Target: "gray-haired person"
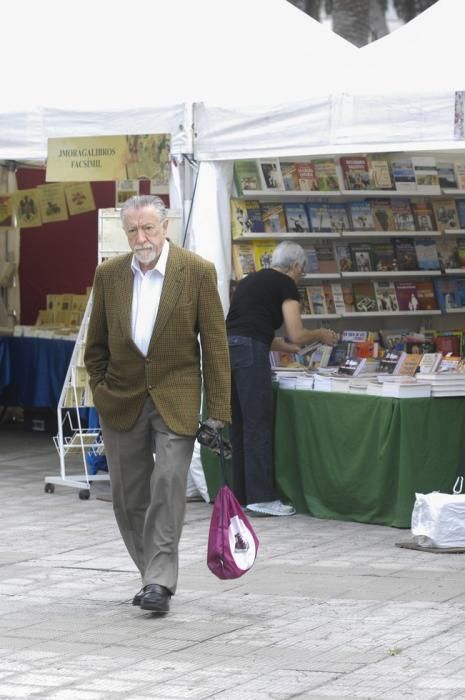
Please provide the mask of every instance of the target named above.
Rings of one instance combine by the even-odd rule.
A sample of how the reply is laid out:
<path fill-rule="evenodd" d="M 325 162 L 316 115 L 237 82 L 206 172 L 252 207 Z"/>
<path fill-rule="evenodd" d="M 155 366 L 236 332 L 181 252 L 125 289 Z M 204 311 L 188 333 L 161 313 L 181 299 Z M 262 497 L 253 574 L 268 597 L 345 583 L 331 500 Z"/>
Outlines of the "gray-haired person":
<path fill-rule="evenodd" d="M 300 313 L 299 295 L 296 283 L 303 275 L 306 261 L 305 251 L 297 243 L 283 242 L 274 249 L 270 267 L 248 275 L 240 281 L 234 293 L 226 322 L 232 375 L 232 415 L 231 436 L 233 451 L 233 487 L 238 500 L 251 512 L 262 515 L 285 516 L 296 514 L 292 506 L 283 504 L 277 497 L 274 483 L 272 457 L 272 385 L 269 355 L 270 350 L 297 352 L 300 346 L 318 341 L 332 346 L 337 340 L 337 334 L 332 330 L 324 328 L 313 330 L 306 329 L 303 325 Z M 288 342 L 275 337 L 275 331 L 284 324 Z"/>

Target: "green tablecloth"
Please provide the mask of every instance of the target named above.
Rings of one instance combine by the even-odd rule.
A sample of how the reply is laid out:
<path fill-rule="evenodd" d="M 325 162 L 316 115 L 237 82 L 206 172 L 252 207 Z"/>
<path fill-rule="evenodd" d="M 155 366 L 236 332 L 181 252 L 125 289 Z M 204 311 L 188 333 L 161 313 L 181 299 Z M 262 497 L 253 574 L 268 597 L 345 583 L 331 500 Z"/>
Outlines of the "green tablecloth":
<path fill-rule="evenodd" d="M 325 392 L 278 390 L 276 395 L 274 447 L 274 466 L 277 485 L 284 498 L 290 500 L 299 512 L 319 517 L 382 524 L 405 528 L 409 527 L 416 491 L 425 493 L 435 490 L 450 492 L 457 475 L 464 473 L 465 443 L 465 399 L 460 397 L 421 399 L 401 399 Z M 202 458 L 211 497 L 215 497 L 220 481 L 218 462 L 204 451 Z"/>

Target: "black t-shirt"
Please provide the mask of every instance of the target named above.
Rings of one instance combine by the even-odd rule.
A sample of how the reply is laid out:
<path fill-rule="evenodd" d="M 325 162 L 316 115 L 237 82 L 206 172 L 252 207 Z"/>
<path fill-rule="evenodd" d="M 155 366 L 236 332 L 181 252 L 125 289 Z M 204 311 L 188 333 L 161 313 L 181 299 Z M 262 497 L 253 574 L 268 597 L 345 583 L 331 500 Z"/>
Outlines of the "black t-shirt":
<path fill-rule="evenodd" d="M 282 305 L 284 301 L 289 299 L 299 301 L 299 294 L 295 282 L 288 276 L 273 269 L 267 268 L 248 275 L 240 281 L 234 293 L 226 322 L 228 335 L 236 335 L 250 337 L 270 345 L 274 337 L 274 332 L 283 324 Z"/>

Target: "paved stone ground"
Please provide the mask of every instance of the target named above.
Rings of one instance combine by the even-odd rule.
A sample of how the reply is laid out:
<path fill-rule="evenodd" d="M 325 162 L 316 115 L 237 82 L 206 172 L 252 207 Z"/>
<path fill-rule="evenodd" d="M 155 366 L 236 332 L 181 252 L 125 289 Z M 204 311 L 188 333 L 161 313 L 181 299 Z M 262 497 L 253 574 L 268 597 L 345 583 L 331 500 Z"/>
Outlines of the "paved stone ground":
<path fill-rule="evenodd" d="M 395 543 L 409 539 L 409 532 L 385 527 L 315 519 L 307 516 L 253 520 L 262 543 L 254 569 L 237 581 L 221 582 L 209 573 L 204 561 L 211 506 L 203 503 L 189 503 L 182 542 L 179 588 L 170 614 L 162 619 L 133 607 L 130 600 L 139 587 L 139 578 L 121 543 L 113 518 L 111 504 L 94 497 L 108 490 L 108 484 L 99 484 L 90 500 L 80 501 L 74 489 L 58 485 L 54 494 L 44 494 L 44 476 L 58 474 L 58 459 L 49 436 L 0 428 L 0 699 L 33 698 L 44 700 L 135 700 L 203 699 L 234 700 L 360 698 L 404 699 L 465 698 L 465 555 L 435 554 L 396 548 Z"/>

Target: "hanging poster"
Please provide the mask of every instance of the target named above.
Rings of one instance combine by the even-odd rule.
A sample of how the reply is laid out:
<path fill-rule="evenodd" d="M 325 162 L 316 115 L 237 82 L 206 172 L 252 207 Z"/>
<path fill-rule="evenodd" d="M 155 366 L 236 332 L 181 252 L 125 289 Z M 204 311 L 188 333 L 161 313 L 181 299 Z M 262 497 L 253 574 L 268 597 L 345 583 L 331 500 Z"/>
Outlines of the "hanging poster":
<path fill-rule="evenodd" d="M 146 178 L 148 179 L 161 178 L 166 170 L 169 162 L 170 140 L 169 134 L 144 134 L 146 135 L 107 136 L 48 139 L 48 154 L 46 174 L 46 182 L 110 181 Z"/>
<path fill-rule="evenodd" d="M 136 178 L 131 180 L 116 181 L 115 192 L 115 207 L 119 209 L 123 203 L 131 197 L 139 194 L 139 182 Z"/>
<path fill-rule="evenodd" d="M 84 182 L 80 183 L 64 184 L 64 191 L 69 213 L 71 215 L 75 215 L 95 210 L 96 208 L 91 186 L 89 182 Z"/>
<path fill-rule="evenodd" d="M 14 196 L 14 206 L 16 217 L 16 224 L 18 228 L 24 228 L 41 226 L 40 205 L 38 191 L 37 189 L 29 189 L 16 192 Z"/>
<path fill-rule="evenodd" d="M 43 223 L 50 223 L 60 221 L 64 221 L 68 219 L 68 214 L 64 191 L 64 186 L 61 184 L 50 184 L 46 185 L 41 185 L 37 187 L 39 198 L 41 217 Z"/>
<path fill-rule="evenodd" d="M 4 227 L 8 227 L 12 225 L 12 200 L 11 195 L 0 195 L 0 226 Z"/>

